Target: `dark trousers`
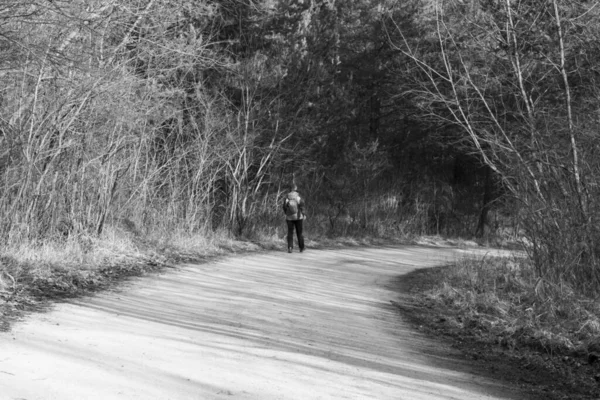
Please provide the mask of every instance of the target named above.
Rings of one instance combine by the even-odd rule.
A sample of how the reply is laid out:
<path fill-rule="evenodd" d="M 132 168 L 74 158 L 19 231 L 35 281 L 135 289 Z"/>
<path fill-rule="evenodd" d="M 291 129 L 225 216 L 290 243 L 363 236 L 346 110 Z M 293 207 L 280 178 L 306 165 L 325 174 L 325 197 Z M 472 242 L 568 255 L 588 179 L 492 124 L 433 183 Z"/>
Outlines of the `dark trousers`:
<path fill-rule="evenodd" d="M 287 238 L 288 244 L 288 248 L 293 248 L 293 237 L 294 227 L 296 231 L 298 241 L 298 245 L 300 249 L 304 249 L 303 226 L 303 220 L 287 220 L 288 232 Z"/>

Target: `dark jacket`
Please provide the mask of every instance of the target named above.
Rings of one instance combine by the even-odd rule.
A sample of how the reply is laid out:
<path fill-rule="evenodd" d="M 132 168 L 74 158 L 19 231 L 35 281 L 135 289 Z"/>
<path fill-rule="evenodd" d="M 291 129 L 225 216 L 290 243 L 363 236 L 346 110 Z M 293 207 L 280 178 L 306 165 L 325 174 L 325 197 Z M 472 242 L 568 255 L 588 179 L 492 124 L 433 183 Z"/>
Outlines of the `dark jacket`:
<path fill-rule="evenodd" d="M 297 191 L 290 191 L 284 199 L 283 204 L 283 209 L 286 214 L 286 220 L 301 220 L 305 218 L 304 209 L 304 201 Z M 288 204 L 289 200 L 293 200 L 291 199 L 295 199 L 298 205 L 298 212 L 294 214 L 289 215 L 287 214 Z"/>

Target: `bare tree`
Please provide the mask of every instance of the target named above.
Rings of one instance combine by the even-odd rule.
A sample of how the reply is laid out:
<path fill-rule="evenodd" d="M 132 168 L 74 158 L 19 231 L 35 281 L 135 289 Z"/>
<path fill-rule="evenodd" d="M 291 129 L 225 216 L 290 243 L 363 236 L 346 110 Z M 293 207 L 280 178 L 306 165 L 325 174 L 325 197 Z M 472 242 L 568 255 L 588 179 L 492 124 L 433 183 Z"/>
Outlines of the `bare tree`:
<path fill-rule="evenodd" d="M 599 171 L 592 152 L 582 153 L 580 140 L 585 140 L 590 120 L 588 110 L 594 99 L 595 88 L 584 86 L 594 74 L 588 57 L 581 54 L 596 48 L 583 35 L 598 37 L 597 7 L 578 4 L 540 3 L 516 4 L 508 1 L 488 3 L 470 2 L 435 3 L 421 27 L 426 33 L 426 40 L 409 37 L 398 23 L 394 26 L 402 41 L 394 41 L 396 48 L 417 66 L 413 88 L 404 93 L 420 105 L 422 110 L 444 122 L 458 126 L 469 136 L 472 147 L 500 180 L 508 191 L 523 205 L 526 234 L 532 244 L 530 248 L 540 276 L 553 281 L 565 279 L 585 290 L 600 285 L 597 268 L 595 221 L 598 216 L 589 212 L 590 185 Z M 573 85 L 579 88 L 573 97 Z"/>

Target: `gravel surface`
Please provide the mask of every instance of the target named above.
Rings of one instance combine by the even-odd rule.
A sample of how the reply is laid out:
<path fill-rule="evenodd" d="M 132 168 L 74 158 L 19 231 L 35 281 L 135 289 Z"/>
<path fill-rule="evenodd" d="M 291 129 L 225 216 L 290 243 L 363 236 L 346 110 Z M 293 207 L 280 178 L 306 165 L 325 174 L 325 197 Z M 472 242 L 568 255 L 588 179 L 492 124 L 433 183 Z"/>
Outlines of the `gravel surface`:
<path fill-rule="evenodd" d="M 480 375 L 475 367 L 457 351 L 422 334 L 402 319 L 394 303 L 399 296 L 389 283 L 416 269 L 438 265 L 460 257 L 461 251 L 449 248 L 397 246 L 335 250 L 309 250 L 303 253 L 272 252 L 226 258 L 204 264 L 185 264 L 166 272 L 133 280 L 115 290 L 56 305 L 50 312 L 34 314 L 0 335 L 0 399 L 261 399 L 527 399 L 517 388 Z"/>

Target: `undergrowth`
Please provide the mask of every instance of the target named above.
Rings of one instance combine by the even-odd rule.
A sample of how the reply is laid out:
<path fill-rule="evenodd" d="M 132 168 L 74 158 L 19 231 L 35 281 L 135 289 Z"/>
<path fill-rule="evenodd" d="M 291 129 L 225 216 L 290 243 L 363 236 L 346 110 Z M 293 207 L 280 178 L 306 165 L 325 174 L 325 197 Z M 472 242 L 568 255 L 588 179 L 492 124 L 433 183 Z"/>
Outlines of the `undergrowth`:
<path fill-rule="evenodd" d="M 526 258 L 510 257 L 486 257 L 482 259 L 466 259 L 440 271 L 442 275 L 437 284 L 426 292 L 427 298 L 440 306 L 447 307 L 454 311 L 454 323 L 458 329 L 467 329 L 478 334 L 481 339 L 512 349 L 525 347 L 556 355 L 583 356 L 595 360 L 600 349 L 600 303 L 597 298 L 591 298 L 578 294 L 566 284 L 555 285 L 536 277 L 532 266 Z"/>
<path fill-rule="evenodd" d="M 117 227 L 108 227 L 100 237 L 77 235 L 40 242 L 23 241 L 4 244 L 0 249 L 0 329 L 7 329 L 12 321 L 26 311 L 34 310 L 44 306 L 48 301 L 70 298 L 106 288 L 128 277 L 137 276 L 173 265 L 178 262 L 196 260 L 239 251 L 255 250 L 259 248 L 254 244 L 234 239 L 223 233 L 215 233 L 209 236 L 201 234 L 187 234 L 183 232 L 164 232 L 156 231 L 145 236 Z"/>

